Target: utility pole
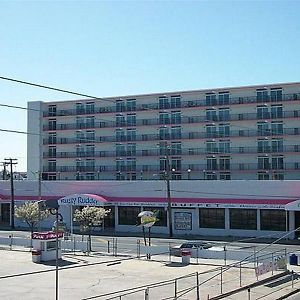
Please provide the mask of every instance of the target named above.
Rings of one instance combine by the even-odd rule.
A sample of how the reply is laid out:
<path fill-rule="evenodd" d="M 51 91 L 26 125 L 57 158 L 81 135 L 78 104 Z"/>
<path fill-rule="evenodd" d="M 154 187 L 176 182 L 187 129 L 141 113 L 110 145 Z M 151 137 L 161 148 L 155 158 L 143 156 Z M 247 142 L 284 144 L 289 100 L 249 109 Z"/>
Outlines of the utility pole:
<path fill-rule="evenodd" d="M 10 175 L 11 191 L 11 195 L 10 220 L 11 229 L 13 229 L 15 228 L 14 223 L 14 204 L 15 206 L 14 199 L 14 182 L 13 165 L 17 165 L 17 159 L 14 159 L 10 158 L 8 159 L 4 159 L 6 164 L 6 165 L 10 165 Z"/>
<path fill-rule="evenodd" d="M 6 180 L 7 176 L 6 177 L 7 173 L 6 175 L 6 169 L 7 163 L 5 162 L 1 162 L 1 163 L 3 167 L 2 180 Z"/>

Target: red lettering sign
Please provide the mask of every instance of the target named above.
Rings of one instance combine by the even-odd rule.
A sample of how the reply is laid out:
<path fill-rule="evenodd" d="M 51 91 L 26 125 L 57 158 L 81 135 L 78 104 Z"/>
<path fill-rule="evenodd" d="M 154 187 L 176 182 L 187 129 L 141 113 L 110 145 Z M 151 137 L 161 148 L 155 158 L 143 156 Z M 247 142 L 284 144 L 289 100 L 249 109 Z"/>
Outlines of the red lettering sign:
<path fill-rule="evenodd" d="M 63 236 L 63 232 L 58 232 L 57 235 L 56 234 L 56 232 L 50 231 L 48 232 L 33 232 L 32 237 L 32 239 L 47 240 L 52 239 L 56 239 L 56 236 L 59 238 L 62 238 Z"/>

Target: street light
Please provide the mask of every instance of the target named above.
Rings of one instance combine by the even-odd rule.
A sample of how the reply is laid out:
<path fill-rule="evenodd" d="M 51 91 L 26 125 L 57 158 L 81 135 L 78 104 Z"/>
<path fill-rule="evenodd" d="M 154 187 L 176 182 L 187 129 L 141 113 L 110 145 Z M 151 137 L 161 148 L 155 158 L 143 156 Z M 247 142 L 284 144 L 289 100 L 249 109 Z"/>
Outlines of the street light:
<path fill-rule="evenodd" d="M 187 170 L 188 174 L 188 180 L 190 180 L 191 173 L 191 169 L 190 168 Z"/>

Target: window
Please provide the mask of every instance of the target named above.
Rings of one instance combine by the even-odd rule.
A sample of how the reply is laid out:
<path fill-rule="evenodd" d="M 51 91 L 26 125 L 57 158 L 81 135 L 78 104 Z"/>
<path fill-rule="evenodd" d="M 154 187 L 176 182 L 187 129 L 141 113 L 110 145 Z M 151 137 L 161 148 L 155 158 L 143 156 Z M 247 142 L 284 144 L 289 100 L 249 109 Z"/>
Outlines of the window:
<path fill-rule="evenodd" d="M 95 169 L 95 160 L 93 159 L 86 159 L 86 163 L 85 161 L 86 166 L 85 170 L 88 171 L 94 171 Z"/>
<path fill-rule="evenodd" d="M 123 114 L 119 114 L 117 115 L 116 116 L 116 126 L 124 126 L 125 124 L 125 116 Z"/>
<path fill-rule="evenodd" d="M 84 114 L 85 113 L 84 108 L 84 104 L 82 103 L 76 103 L 76 114 Z"/>
<path fill-rule="evenodd" d="M 165 208 L 161 207 L 143 207 L 143 208 L 144 211 L 148 211 L 157 212 L 157 216 L 158 220 L 154 225 L 155 226 L 162 226 L 166 227 L 167 225 L 167 210 Z"/>
<path fill-rule="evenodd" d="M 79 129 L 85 128 L 84 119 L 83 117 L 76 117 L 76 128 Z"/>
<path fill-rule="evenodd" d="M 283 133 L 283 123 L 281 122 L 272 122 L 271 125 L 271 131 L 273 135 L 282 135 Z"/>
<path fill-rule="evenodd" d="M 266 153 L 270 152 L 269 140 L 267 139 L 259 139 L 257 142 L 257 152 L 260 153 Z"/>
<path fill-rule="evenodd" d="M 136 139 L 136 129 L 132 128 L 128 129 L 127 130 L 127 141 L 135 141 Z"/>
<path fill-rule="evenodd" d="M 55 181 L 56 179 L 56 174 L 49 174 L 48 176 L 48 180 L 51 181 Z"/>
<path fill-rule="evenodd" d="M 269 116 L 268 107 L 266 106 L 257 106 L 257 118 L 260 119 L 268 118 Z"/>
<path fill-rule="evenodd" d="M 95 117 L 93 116 L 89 116 L 91 117 L 86 117 L 86 128 L 94 128 L 95 126 Z"/>
<path fill-rule="evenodd" d="M 181 144 L 180 142 L 172 142 L 171 145 L 171 155 L 181 155 L 182 151 Z M 164 153 L 160 154 L 163 155 L 163 154 Z"/>
<path fill-rule="evenodd" d="M 207 141 L 206 144 L 206 150 L 208 154 L 213 154 L 218 153 L 218 150 L 216 141 Z"/>
<path fill-rule="evenodd" d="M 48 108 L 48 116 L 52 117 L 50 116 L 56 116 L 57 110 L 57 109 L 56 105 L 49 105 Z"/>
<path fill-rule="evenodd" d="M 87 102 L 86 105 L 86 113 L 89 114 L 93 114 L 95 110 L 95 103 L 93 102 Z"/>
<path fill-rule="evenodd" d="M 273 176 L 273 180 L 284 180 L 284 173 L 278 172 L 274 172 Z"/>
<path fill-rule="evenodd" d="M 219 162 L 219 169 L 222 170 L 230 170 L 230 157 L 220 157 Z"/>
<path fill-rule="evenodd" d="M 217 170 L 217 159 L 214 157 L 207 157 L 207 170 Z"/>
<path fill-rule="evenodd" d="M 276 231 L 285 231 L 286 229 L 286 212 L 283 210 L 268 210 L 262 209 L 261 211 L 260 209 L 261 230 Z"/>
<path fill-rule="evenodd" d="M 182 174 L 180 173 L 172 173 L 171 179 L 174 180 L 182 180 Z"/>
<path fill-rule="evenodd" d="M 127 117 L 127 126 L 136 126 L 136 114 L 128 114 Z"/>
<path fill-rule="evenodd" d="M 219 124 L 219 137 L 229 137 L 230 135 L 230 124 Z"/>
<path fill-rule="evenodd" d="M 228 172 L 220 172 L 220 180 L 231 180 L 231 174 Z"/>
<path fill-rule="evenodd" d="M 174 139 L 181 139 L 181 127 L 179 126 L 172 126 L 171 129 L 171 138 Z"/>
<path fill-rule="evenodd" d="M 215 109 L 207 109 L 206 112 L 206 119 L 212 121 L 217 121 L 217 113 Z"/>
<path fill-rule="evenodd" d="M 217 180 L 217 176 L 215 172 L 207 172 L 204 174 L 205 178 L 203 179 L 210 180 Z"/>
<path fill-rule="evenodd" d="M 86 156 L 90 157 L 95 156 L 95 146 L 93 145 L 86 145 Z"/>
<path fill-rule="evenodd" d="M 136 109 L 136 99 L 127 99 L 126 102 L 126 110 L 129 111 L 135 111 Z"/>
<path fill-rule="evenodd" d="M 171 108 L 180 108 L 181 106 L 181 97 L 179 96 L 171 96 Z"/>
<path fill-rule="evenodd" d="M 116 144 L 116 156 L 125 156 L 126 152 L 125 151 L 125 145 L 123 144 Z"/>
<path fill-rule="evenodd" d="M 228 105 L 229 103 L 229 92 L 220 92 L 218 96 L 219 98 L 219 105 Z"/>
<path fill-rule="evenodd" d="M 272 152 L 283 152 L 283 139 L 272 139 L 271 143 L 272 147 Z"/>
<path fill-rule="evenodd" d="M 56 172 L 56 160 L 49 160 L 48 163 L 48 171 L 51 172 Z"/>
<path fill-rule="evenodd" d="M 268 100 L 268 90 L 264 89 L 259 89 L 261 90 L 257 90 L 257 102 L 263 102 Z"/>
<path fill-rule="evenodd" d="M 83 132 L 81 131 L 76 131 L 76 141 L 77 143 L 81 143 L 85 142 L 85 137 Z"/>
<path fill-rule="evenodd" d="M 159 124 L 170 124 L 170 122 L 169 113 L 165 112 L 160 112 L 159 115 Z"/>
<path fill-rule="evenodd" d="M 139 207 L 129 207 L 123 206 L 125 207 L 119 206 L 118 209 L 118 219 L 119 225 L 136 225 L 137 223 L 137 217 L 140 212 L 141 212 L 141 208 Z"/>
<path fill-rule="evenodd" d="M 272 169 L 282 169 L 280 170 L 284 169 L 284 160 L 283 156 L 280 156 L 276 157 L 272 157 Z"/>
<path fill-rule="evenodd" d="M 160 166 L 160 171 L 166 171 L 167 169 L 167 163 L 166 158 L 160 158 L 159 162 Z"/>
<path fill-rule="evenodd" d="M 127 147 L 127 156 L 136 156 L 136 144 L 128 144 Z"/>
<path fill-rule="evenodd" d="M 76 148 L 76 156 L 81 157 L 83 157 L 85 155 L 84 150 L 84 146 L 82 145 L 77 145 Z"/>
<path fill-rule="evenodd" d="M 56 157 L 56 147 L 52 147 L 54 146 L 50 147 L 49 148 L 48 155 L 51 159 L 52 158 Z"/>
<path fill-rule="evenodd" d="M 230 229 L 254 230 L 257 230 L 257 211 L 254 209 L 230 209 Z"/>
<path fill-rule="evenodd" d="M 208 106 L 212 106 L 217 104 L 216 96 L 217 95 L 213 93 L 209 93 L 207 94 L 206 95 L 206 105 Z"/>
<path fill-rule="evenodd" d="M 174 124 L 181 124 L 181 112 L 179 111 L 175 112 L 171 112 L 171 123 Z"/>
<path fill-rule="evenodd" d="M 166 140 L 170 138 L 169 129 L 168 127 L 160 127 L 159 130 L 159 138 L 162 140 Z"/>
<path fill-rule="evenodd" d="M 169 99 L 166 97 L 159 97 L 159 109 L 166 109 L 170 108 Z"/>
<path fill-rule="evenodd" d="M 271 100 L 274 101 L 281 101 L 282 99 L 282 89 L 280 88 L 276 88 L 278 89 L 271 89 L 270 96 L 271 96 Z"/>
<path fill-rule="evenodd" d="M 57 138 L 56 133 L 49 133 L 48 140 L 49 144 L 56 144 L 57 140 L 56 142 L 56 136 Z"/>
<path fill-rule="evenodd" d="M 118 171 L 116 174 L 116 180 L 125 180 L 125 174 Z"/>
<path fill-rule="evenodd" d="M 173 159 L 172 157 L 171 162 L 171 170 L 175 170 L 175 172 L 181 171 L 181 159 L 179 158 Z"/>
<path fill-rule="evenodd" d="M 125 130 L 123 129 L 116 129 L 115 133 L 116 135 L 116 140 L 117 142 L 124 141 L 125 141 Z"/>
<path fill-rule="evenodd" d="M 127 159 L 127 171 L 129 172 L 136 171 L 136 160 L 133 158 L 129 158 L 131 159 Z"/>
<path fill-rule="evenodd" d="M 269 173 L 265 172 L 258 172 L 258 180 L 269 180 L 270 178 Z"/>
<path fill-rule="evenodd" d="M 49 130 L 56 130 L 56 119 L 49 119 L 48 124 Z"/>
<path fill-rule="evenodd" d="M 93 173 L 86 173 L 85 179 L 88 180 L 95 180 L 95 174 Z"/>
<path fill-rule="evenodd" d="M 122 159 L 117 159 L 116 162 L 116 171 L 119 172 L 124 172 L 125 170 L 125 161 Z"/>
<path fill-rule="evenodd" d="M 219 153 L 230 153 L 230 141 L 228 140 L 220 140 L 219 143 Z"/>
<path fill-rule="evenodd" d="M 229 108 L 220 108 L 219 111 L 219 120 L 222 121 L 226 121 L 230 120 L 230 113 Z"/>
<path fill-rule="evenodd" d="M 282 105 L 272 105 L 271 108 L 271 117 L 274 118 L 283 118 L 283 109 Z"/>
<path fill-rule="evenodd" d="M 224 229 L 225 227 L 225 209 L 213 209 L 215 208 L 204 209 L 200 208 L 202 209 L 199 209 L 199 227 L 202 228 L 217 228 Z"/>
<path fill-rule="evenodd" d="M 207 125 L 206 126 L 206 137 L 209 138 L 213 138 L 217 137 L 216 126 L 211 124 Z"/>
<path fill-rule="evenodd" d="M 261 156 L 263 157 L 258 157 L 258 169 L 263 169 L 267 170 L 270 169 L 269 157 L 267 156 Z"/>
<path fill-rule="evenodd" d="M 270 134 L 269 123 L 267 122 L 259 122 L 258 121 L 257 126 L 258 135 L 261 136 L 269 135 Z"/>
<path fill-rule="evenodd" d="M 90 143 L 95 141 L 95 131 L 93 130 L 89 130 L 91 131 L 86 131 L 86 142 Z"/>
<path fill-rule="evenodd" d="M 116 112 L 124 112 L 125 110 L 125 102 L 122 100 L 116 100 Z"/>

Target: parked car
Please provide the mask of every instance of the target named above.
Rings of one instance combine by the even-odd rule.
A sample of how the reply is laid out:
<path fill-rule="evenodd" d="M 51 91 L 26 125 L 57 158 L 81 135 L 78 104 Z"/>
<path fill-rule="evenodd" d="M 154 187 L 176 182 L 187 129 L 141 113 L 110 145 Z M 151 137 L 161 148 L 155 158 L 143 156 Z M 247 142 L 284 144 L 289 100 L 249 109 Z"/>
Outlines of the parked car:
<path fill-rule="evenodd" d="M 180 245 L 174 246 L 170 249 L 171 255 L 176 256 L 181 256 L 181 254 L 182 250 L 194 250 L 198 249 L 200 250 L 204 249 L 208 249 L 212 247 L 213 245 L 208 242 L 200 241 L 188 241 L 186 242 L 185 242 Z"/>

